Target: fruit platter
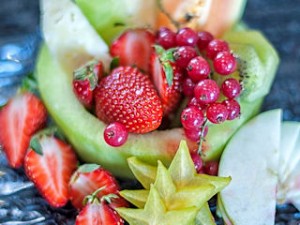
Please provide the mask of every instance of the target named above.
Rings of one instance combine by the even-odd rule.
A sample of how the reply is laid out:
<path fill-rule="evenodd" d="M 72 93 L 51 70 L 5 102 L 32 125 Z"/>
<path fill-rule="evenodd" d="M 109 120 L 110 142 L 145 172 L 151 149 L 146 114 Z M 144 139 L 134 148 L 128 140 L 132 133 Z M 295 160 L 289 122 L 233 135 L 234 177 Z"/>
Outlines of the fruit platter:
<path fill-rule="evenodd" d="M 247 12 L 246 0 L 219 1 L 167 0 L 129 0 L 113 1 L 91 0 L 40 0 L 40 40 L 34 65 L 22 78 L 15 93 L 0 107 L 0 141 L 1 151 L 0 166 L 0 224 L 19 224 L 162 225 L 209 225 L 218 224 L 251 225 L 300 224 L 300 132 L 299 113 L 289 117 L 288 108 L 273 104 L 285 84 L 277 77 L 282 69 L 278 50 L 263 32 L 250 26 L 242 19 Z M 290 79 L 288 84 L 291 92 L 297 90 L 298 80 Z M 290 101 L 285 93 L 285 102 Z"/>

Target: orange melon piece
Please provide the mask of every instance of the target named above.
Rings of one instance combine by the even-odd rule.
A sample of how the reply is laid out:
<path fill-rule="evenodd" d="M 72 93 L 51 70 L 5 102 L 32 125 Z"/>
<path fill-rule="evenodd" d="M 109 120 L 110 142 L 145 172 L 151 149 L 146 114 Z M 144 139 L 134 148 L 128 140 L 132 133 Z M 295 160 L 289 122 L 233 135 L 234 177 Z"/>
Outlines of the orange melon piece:
<path fill-rule="evenodd" d="M 178 0 L 161 0 L 159 6 L 161 10 L 158 16 L 157 23 L 157 27 L 165 26 L 170 28 L 174 30 L 179 27 L 184 27 L 188 26 L 196 30 L 205 30 L 210 32 L 217 37 L 221 36 L 234 25 L 240 20 L 244 10 L 246 0 Z"/>

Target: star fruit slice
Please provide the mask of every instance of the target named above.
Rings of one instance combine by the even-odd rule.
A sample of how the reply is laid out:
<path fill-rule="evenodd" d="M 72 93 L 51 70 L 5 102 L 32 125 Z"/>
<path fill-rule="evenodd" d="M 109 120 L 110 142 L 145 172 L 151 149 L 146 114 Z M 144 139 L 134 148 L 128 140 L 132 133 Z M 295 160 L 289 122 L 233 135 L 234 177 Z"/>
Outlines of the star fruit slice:
<path fill-rule="evenodd" d="M 187 208 L 195 206 L 200 210 L 197 216 L 198 224 L 214 224 L 212 216 L 207 203 L 208 200 L 219 191 L 225 187 L 230 182 L 230 178 L 215 177 L 201 174 L 197 174 L 187 146 L 185 141 L 181 141 L 179 148 L 168 170 L 159 160 L 157 167 L 145 163 L 134 157 L 128 158 L 129 166 L 136 177 L 147 190 L 123 190 L 120 194 L 130 202 L 140 208 L 144 207 L 147 201 L 149 194 L 149 188 L 153 185 L 159 193 L 164 202 L 167 209 L 172 210 Z"/>

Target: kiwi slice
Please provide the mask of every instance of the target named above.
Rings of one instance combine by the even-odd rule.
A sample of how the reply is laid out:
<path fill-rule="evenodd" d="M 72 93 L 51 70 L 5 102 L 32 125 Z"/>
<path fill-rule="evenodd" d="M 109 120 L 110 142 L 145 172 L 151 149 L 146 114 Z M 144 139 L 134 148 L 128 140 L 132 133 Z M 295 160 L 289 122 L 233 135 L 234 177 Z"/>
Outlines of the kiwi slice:
<path fill-rule="evenodd" d="M 240 78 L 243 88 L 243 92 L 240 99 L 251 102 L 262 97 L 266 96 L 269 92 L 275 76 L 278 66 L 279 62 L 279 58 L 277 53 L 268 40 L 264 37 L 262 33 L 254 30 L 247 31 L 235 32 L 227 33 L 224 38 L 228 41 L 233 52 L 238 59 L 239 64 L 237 72 L 231 75 Z"/>

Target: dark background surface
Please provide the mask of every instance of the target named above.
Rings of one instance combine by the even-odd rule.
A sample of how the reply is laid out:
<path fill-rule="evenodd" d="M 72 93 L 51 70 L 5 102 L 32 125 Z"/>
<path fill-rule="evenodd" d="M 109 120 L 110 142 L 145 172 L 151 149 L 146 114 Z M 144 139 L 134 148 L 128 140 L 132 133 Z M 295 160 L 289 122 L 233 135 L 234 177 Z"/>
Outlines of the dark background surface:
<path fill-rule="evenodd" d="M 243 18 L 246 23 L 252 28 L 261 30 L 274 45 L 280 55 L 281 61 L 276 79 L 271 91 L 264 103 L 263 110 L 278 108 L 284 109 L 284 120 L 293 120 L 300 121 L 300 96 L 299 92 L 300 86 L 300 0 L 248 0 L 245 14 Z M 21 224 L 27 225 L 32 224 L 73 224 L 72 219 L 74 216 L 74 211 L 69 207 L 57 210 L 53 209 L 43 202 L 32 185 L 23 174 L 23 170 L 12 170 L 7 167 L 6 161 L 4 156 L 0 153 L 0 171 L 6 173 L 0 177 L 0 224 L 6 225 Z M 39 21 L 38 0 L 1 0 L 0 9 L 0 44 L 4 44 L 10 41 L 14 41 L 36 32 Z M 292 208 L 283 206 L 278 209 L 277 224 L 300 225 L 300 215 Z M 16 90 L 7 85 L 0 85 L 0 96 L 9 96 Z M 13 219 L 19 221 L 28 221 L 23 223 L 17 223 L 9 222 Z M 1 78 L 1 63 L 0 65 L 0 80 Z M 18 81 L 13 82 L 14 86 Z"/>

